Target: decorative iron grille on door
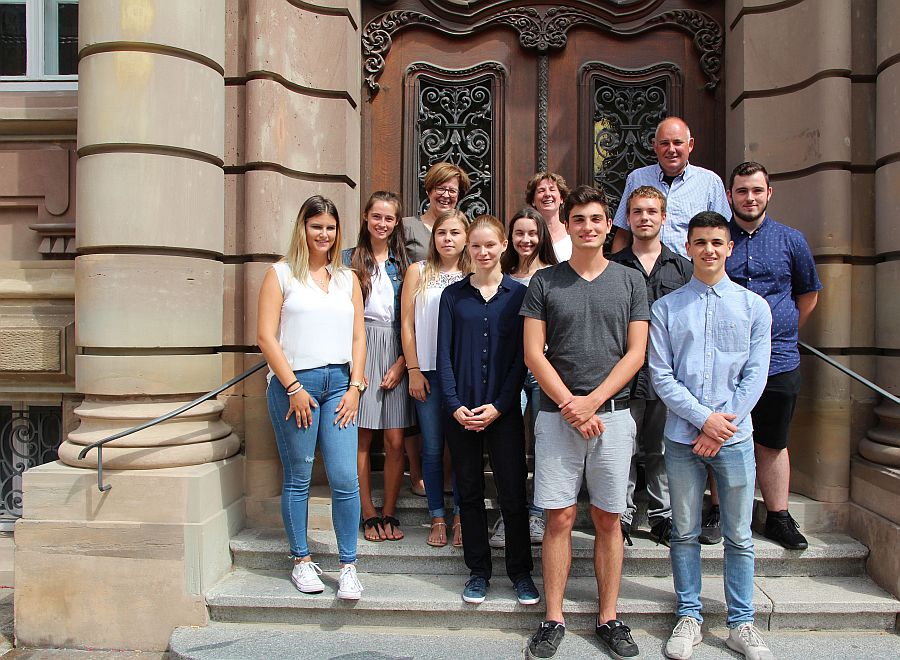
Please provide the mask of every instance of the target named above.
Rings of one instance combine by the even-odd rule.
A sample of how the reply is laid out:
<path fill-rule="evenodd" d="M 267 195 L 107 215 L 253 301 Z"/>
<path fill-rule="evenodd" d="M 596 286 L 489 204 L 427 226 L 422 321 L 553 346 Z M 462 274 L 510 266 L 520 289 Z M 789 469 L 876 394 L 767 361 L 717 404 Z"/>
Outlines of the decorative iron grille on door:
<path fill-rule="evenodd" d="M 641 69 L 624 69 L 600 62 L 585 63 L 581 71 L 582 117 L 587 118 L 579 131 L 584 145 L 590 146 L 582 151 L 582 171 L 590 174 L 592 184 L 602 188 L 609 198 L 610 210 L 614 214 L 620 201 L 628 173 L 636 168 L 657 163 L 652 147 L 655 127 L 665 116 L 681 114 L 682 76 L 679 67 L 671 63 L 662 63 Z"/>
<path fill-rule="evenodd" d="M 43 406 L 5 405 L 0 407 L 0 499 L 0 526 L 13 522 L 22 515 L 22 475 L 27 469 L 58 459 L 57 450 L 62 438 L 62 419 L 60 406 Z"/>
<path fill-rule="evenodd" d="M 496 212 L 501 198 L 501 183 L 495 173 L 502 172 L 503 136 L 502 117 L 505 68 L 497 62 L 485 62 L 463 70 L 445 69 L 429 63 L 417 62 L 407 68 L 404 116 L 416 119 L 406 122 L 404 172 L 404 205 L 419 215 L 429 206 L 424 186 L 424 176 L 431 165 L 443 161 L 457 165 L 470 176 L 471 186 L 466 195 L 459 200 L 458 208 L 471 218 L 481 214 Z"/>

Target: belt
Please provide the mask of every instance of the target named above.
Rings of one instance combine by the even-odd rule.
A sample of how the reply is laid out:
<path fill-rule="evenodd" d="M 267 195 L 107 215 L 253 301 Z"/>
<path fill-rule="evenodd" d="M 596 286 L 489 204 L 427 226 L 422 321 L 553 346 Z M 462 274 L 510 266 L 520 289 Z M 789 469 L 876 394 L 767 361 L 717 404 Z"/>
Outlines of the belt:
<path fill-rule="evenodd" d="M 624 396 L 623 398 L 607 400 L 597 411 L 599 413 L 606 413 L 615 412 L 621 410 L 628 410 L 630 406 L 630 399 Z"/>

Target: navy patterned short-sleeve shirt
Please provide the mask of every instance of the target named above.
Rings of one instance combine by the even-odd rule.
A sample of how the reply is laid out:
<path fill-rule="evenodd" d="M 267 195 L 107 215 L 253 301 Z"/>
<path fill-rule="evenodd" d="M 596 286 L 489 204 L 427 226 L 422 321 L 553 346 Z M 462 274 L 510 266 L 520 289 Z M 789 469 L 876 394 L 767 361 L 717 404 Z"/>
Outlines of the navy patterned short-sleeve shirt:
<path fill-rule="evenodd" d="M 812 253 L 802 232 L 767 217 L 752 234 L 746 232 L 732 219 L 729 223 L 734 246 L 732 254 L 726 261 L 726 270 L 730 279 L 763 297 L 768 303 L 772 313 L 772 343 L 769 376 L 793 370 L 799 366 L 798 333 L 799 311 L 796 302 L 797 296 L 822 289 Z"/>

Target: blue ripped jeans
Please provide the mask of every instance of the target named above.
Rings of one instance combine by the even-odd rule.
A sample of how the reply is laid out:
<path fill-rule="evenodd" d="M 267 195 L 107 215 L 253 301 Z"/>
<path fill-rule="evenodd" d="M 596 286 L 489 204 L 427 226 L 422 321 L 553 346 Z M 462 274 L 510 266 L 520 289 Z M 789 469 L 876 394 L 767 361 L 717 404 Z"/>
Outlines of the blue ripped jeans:
<path fill-rule="evenodd" d="M 292 556 L 302 558 L 310 555 L 307 536 L 309 490 L 317 443 L 322 454 L 332 497 L 332 516 L 341 564 L 355 562 L 360 518 L 360 502 L 357 463 L 358 429 L 354 424 L 342 429 L 334 423 L 336 416 L 335 409 L 349 386 L 349 365 L 343 364 L 295 371 L 295 376 L 319 406 L 312 409 L 312 422 L 307 430 L 298 426 L 295 417 L 284 420 L 290 404 L 285 389 L 277 378 L 272 377 L 267 390 L 268 407 L 283 468 L 283 483 L 281 503 L 282 514 Z"/>
<path fill-rule="evenodd" d="M 443 414 L 442 408 L 440 382 L 435 370 L 421 372 L 431 386 L 425 402 L 413 400 L 416 408 L 417 418 L 422 437 L 422 468 L 429 512 L 432 518 L 445 517 L 443 469 L 444 443 Z M 459 497 L 454 486 L 454 500 L 453 515 L 459 514 Z"/>

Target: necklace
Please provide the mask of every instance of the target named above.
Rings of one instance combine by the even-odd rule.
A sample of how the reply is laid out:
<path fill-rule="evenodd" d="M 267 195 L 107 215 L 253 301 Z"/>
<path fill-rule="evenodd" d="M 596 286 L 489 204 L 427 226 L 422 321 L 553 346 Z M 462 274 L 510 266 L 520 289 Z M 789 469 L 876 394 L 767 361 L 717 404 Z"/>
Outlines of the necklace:
<path fill-rule="evenodd" d="M 326 285 L 326 281 L 328 276 L 328 272 L 326 268 L 323 273 L 321 277 L 317 277 L 310 271 L 310 275 L 314 281 L 322 288 L 324 289 Z"/>

